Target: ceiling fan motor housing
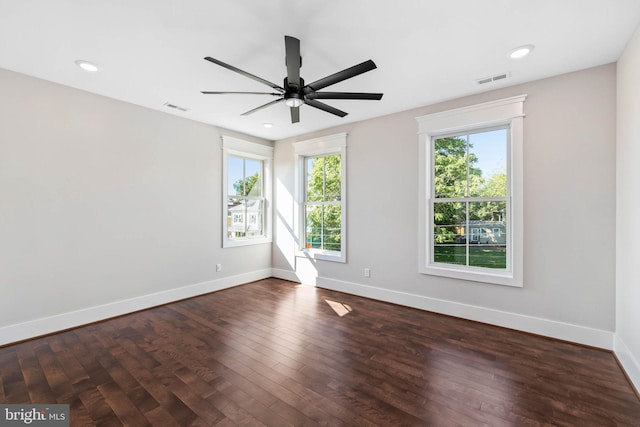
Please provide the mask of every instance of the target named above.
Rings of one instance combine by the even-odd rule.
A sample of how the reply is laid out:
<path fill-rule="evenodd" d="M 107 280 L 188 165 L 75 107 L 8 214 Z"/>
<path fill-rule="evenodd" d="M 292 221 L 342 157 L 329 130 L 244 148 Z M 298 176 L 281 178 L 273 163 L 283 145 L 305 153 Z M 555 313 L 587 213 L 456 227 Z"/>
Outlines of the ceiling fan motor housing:
<path fill-rule="evenodd" d="M 286 90 L 284 95 L 285 103 L 289 106 L 297 107 L 301 105 L 305 102 L 305 98 L 304 93 L 302 89 L 304 86 L 304 79 L 300 78 L 300 86 L 293 84 L 289 83 L 288 78 L 284 78 L 284 86 Z"/>

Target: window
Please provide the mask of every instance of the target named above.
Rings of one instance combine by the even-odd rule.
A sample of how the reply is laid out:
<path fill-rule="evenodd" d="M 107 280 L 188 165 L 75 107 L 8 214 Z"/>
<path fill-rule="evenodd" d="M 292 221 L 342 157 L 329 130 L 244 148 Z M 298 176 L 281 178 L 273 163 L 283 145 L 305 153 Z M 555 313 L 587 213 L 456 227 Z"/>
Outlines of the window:
<path fill-rule="evenodd" d="M 229 137 L 223 135 L 223 247 L 228 247 L 251 244 L 271 242 L 271 219 L 270 210 L 271 188 L 271 166 L 274 148 Z"/>
<path fill-rule="evenodd" d="M 345 262 L 346 256 L 345 226 L 346 222 L 346 188 L 345 183 L 346 159 L 346 133 L 327 137 L 295 143 L 294 149 L 298 158 L 298 228 L 299 255 L 319 259 L 334 261 Z"/>
<path fill-rule="evenodd" d="M 526 96 L 519 96 L 469 107 L 418 117 L 420 140 L 420 213 L 422 219 L 420 232 L 420 269 L 422 273 L 511 286 L 522 286 L 522 140 L 523 104 Z"/>
<path fill-rule="evenodd" d="M 433 163 L 432 171 L 433 217 L 433 263 L 452 264 L 506 270 L 509 249 L 504 238 L 495 237 L 492 230 L 506 229 L 509 200 L 507 196 L 507 163 L 508 127 L 501 127 L 496 129 L 484 130 L 449 136 L 433 137 L 431 146 Z"/>
<path fill-rule="evenodd" d="M 327 251 L 340 251 L 341 247 L 341 155 L 336 153 L 331 155 L 309 157 L 305 158 L 305 195 L 304 199 L 305 231 L 305 248 L 321 249 Z"/>

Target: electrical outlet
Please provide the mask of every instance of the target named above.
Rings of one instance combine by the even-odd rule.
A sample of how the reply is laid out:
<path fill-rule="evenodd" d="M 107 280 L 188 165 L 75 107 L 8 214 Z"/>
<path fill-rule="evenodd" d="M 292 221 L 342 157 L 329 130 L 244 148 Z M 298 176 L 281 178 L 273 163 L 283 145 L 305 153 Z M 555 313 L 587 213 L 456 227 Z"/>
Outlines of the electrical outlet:
<path fill-rule="evenodd" d="M 216 272 L 221 272 L 222 270 L 222 264 L 216 264 Z"/>
<path fill-rule="evenodd" d="M 371 272 L 370 268 L 364 268 L 364 277 L 369 278 L 371 277 Z"/>

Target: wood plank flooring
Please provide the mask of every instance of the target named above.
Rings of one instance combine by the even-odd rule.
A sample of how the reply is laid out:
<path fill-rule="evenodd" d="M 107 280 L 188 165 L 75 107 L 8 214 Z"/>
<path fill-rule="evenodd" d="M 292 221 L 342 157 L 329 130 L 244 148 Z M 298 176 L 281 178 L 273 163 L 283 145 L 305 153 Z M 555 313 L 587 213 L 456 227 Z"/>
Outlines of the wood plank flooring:
<path fill-rule="evenodd" d="M 72 426 L 260 426 L 344 425 L 349 426 L 544 426 L 640 426 L 640 403 L 611 353 L 481 324 L 274 279 L 268 279 L 29 341 L 0 349 L 0 403 L 70 403 Z"/>

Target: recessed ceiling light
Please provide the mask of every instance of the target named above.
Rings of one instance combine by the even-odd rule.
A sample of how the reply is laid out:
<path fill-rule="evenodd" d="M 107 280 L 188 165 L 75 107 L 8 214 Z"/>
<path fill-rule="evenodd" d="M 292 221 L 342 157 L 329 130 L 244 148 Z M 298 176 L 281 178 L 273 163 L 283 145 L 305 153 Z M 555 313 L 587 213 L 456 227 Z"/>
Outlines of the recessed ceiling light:
<path fill-rule="evenodd" d="M 263 123 L 263 127 L 268 128 L 272 128 L 273 126 L 273 124 L 271 123 Z"/>
<path fill-rule="evenodd" d="M 510 58 L 515 59 L 519 59 L 524 57 L 528 55 L 534 49 L 534 45 L 525 45 L 516 48 L 510 52 Z"/>
<path fill-rule="evenodd" d="M 95 64 L 88 61 L 82 60 L 76 60 L 75 63 L 81 68 L 86 71 L 91 72 L 97 72 L 99 67 Z"/>

